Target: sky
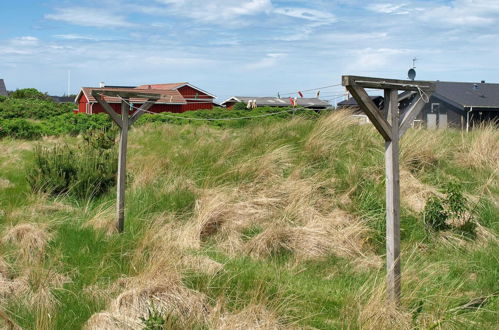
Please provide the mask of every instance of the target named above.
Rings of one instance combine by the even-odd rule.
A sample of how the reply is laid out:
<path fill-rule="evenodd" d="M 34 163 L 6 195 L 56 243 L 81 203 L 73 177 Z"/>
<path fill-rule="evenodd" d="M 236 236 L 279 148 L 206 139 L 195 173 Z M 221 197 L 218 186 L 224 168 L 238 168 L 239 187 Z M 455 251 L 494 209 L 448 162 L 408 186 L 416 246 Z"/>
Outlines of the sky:
<path fill-rule="evenodd" d="M 4 79 L 8 90 L 33 87 L 53 95 L 67 94 L 69 73 L 70 93 L 77 93 L 82 86 L 98 86 L 101 81 L 109 85 L 135 85 L 186 81 L 215 95 L 222 100 L 234 95 L 257 96 L 295 95 L 299 91 L 340 84 L 343 74 L 405 79 L 416 57 L 416 80 L 475 81 L 499 82 L 499 0 L 328 0 L 289 1 L 266 0 L 81 0 L 0 0 L 0 78 Z M 334 102 L 344 92 L 340 85 L 321 89 L 321 96 Z M 304 96 L 314 96 L 316 91 L 309 91 Z"/>

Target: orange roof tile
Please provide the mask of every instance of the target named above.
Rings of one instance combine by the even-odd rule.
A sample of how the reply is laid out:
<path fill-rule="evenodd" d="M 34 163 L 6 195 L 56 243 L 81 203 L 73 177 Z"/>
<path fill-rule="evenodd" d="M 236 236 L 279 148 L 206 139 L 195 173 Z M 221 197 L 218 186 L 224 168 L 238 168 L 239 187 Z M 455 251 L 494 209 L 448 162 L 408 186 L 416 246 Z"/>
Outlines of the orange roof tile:
<path fill-rule="evenodd" d="M 186 82 L 181 82 L 177 83 L 157 84 L 153 84 L 141 85 L 135 88 L 140 89 L 151 89 L 168 90 L 172 90 L 184 85 L 189 84 Z"/>

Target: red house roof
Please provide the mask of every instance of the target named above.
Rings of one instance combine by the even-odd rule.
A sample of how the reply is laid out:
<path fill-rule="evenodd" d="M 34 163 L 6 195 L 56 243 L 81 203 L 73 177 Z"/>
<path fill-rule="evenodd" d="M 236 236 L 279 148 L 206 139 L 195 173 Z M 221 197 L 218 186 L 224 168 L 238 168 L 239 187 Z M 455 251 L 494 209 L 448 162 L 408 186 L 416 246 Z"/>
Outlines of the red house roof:
<path fill-rule="evenodd" d="M 141 85 L 136 88 L 141 89 L 149 89 L 170 90 L 177 90 L 181 88 L 182 87 L 187 86 L 200 92 L 214 98 L 215 96 L 195 86 L 190 84 L 187 82 L 180 82 L 178 83 L 156 84 Z"/>
<path fill-rule="evenodd" d="M 155 102 L 158 104 L 185 104 L 187 103 L 184 97 L 176 90 L 155 89 L 153 93 L 151 89 L 133 88 L 107 88 L 83 87 L 75 100 L 78 102 L 82 94 L 84 94 L 89 103 L 95 103 L 97 102 L 92 95 L 92 91 L 118 91 L 138 93 L 149 94 L 160 94 L 161 98 Z M 104 100 L 109 103 L 121 103 L 121 99 L 119 97 L 103 96 Z M 129 102 L 136 103 L 143 103 L 147 101 L 146 99 L 142 98 L 131 98 Z"/>

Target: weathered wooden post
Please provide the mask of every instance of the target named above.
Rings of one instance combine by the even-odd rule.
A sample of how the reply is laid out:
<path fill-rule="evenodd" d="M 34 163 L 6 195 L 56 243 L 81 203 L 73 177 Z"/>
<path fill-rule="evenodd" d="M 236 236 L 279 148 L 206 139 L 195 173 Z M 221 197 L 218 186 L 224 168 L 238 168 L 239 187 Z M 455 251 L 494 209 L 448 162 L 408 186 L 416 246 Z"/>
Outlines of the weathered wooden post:
<path fill-rule="evenodd" d="M 128 131 L 130 126 L 160 98 L 159 94 L 139 92 L 134 93 L 132 92 L 101 90 L 93 90 L 92 95 L 113 120 L 120 128 L 120 136 L 118 162 L 117 185 L 117 229 L 120 234 L 124 231 L 125 213 L 125 199 L 126 177 L 126 159 L 127 153 Z M 102 95 L 121 98 L 121 118 L 113 109 L 101 96 Z M 130 118 L 130 97 L 139 98 L 144 98 L 147 100 Z"/>
<path fill-rule="evenodd" d="M 121 111 L 122 129 L 120 130 L 118 170 L 117 181 L 117 228 L 119 233 L 123 232 L 124 228 L 124 217 L 125 199 L 126 177 L 126 159 L 127 153 L 128 131 L 128 123 L 130 106 L 129 105 L 129 99 L 123 98 L 121 105 Z"/>
<path fill-rule="evenodd" d="M 434 90 L 434 83 L 426 81 L 413 81 L 354 76 L 342 76 L 342 83 L 356 100 L 360 108 L 364 111 L 385 141 L 386 201 L 386 243 L 387 291 L 389 299 L 398 304 L 400 299 L 401 287 L 400 242 L 400 189 L 399 166 L 399 147 L 400 139 L 409 127 L 423 107 L 428 97 Z M 409 90 L 419 93 L 412 105 L 403 114 L 399 114 L 398 99 L 398 90 Z M 366 92 L 364 88 L 384 89 L 384 117 Z"/>

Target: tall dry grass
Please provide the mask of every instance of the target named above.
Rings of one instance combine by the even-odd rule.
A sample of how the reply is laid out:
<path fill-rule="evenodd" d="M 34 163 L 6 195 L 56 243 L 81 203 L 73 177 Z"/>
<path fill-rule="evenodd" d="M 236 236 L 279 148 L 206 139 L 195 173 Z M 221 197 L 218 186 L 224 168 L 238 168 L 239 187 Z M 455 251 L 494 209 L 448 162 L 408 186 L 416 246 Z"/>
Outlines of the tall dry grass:
<path fill-rule="evenodd" d="M 402 273 L 402 292 L 400 304 L 396 306 L 393 301 L 388 300 L 386 291 L 385 278 L 382 272 L 372 274 L 369 280 L 357 290 L 351 301 L 343 310 L 344 324 L 348 327 L 367 329 L 457 329 L 472 328 L 477 325 L 473 318 L 473 312 L 480 309 L 480 305 L 467 309 L 467 303 L 463 304 L 459 302 L 467 301 L 472 303 L 479 300 L 485 302 L 486 298 L 476 298 L 477 293 L 471 292 L 463 293 L 461 288 L 467 279 L 451 278 L 448 273 L 449 267 L 444 260 L 438 263 L 429 263 L 416 256 L 419 252 L 415 249 L 411 251 L 406 251 L 405 255 L 410 255 L 404 265 Z M 446 281 L 446 285 L 442 286 L 440 282 L 443 277 Z"/>
<path fill-rule="evenodd" d="M 460 152 L 456 156 L 458 161 L 465 166 L 477 169 L 497 169 L 499 166 L 499 131 L 495 125 L 491 123 L 487 124 L 483 124 L 477 127 L 475 127 L 471 133 L 471 142 L 463 141 Z"/>

